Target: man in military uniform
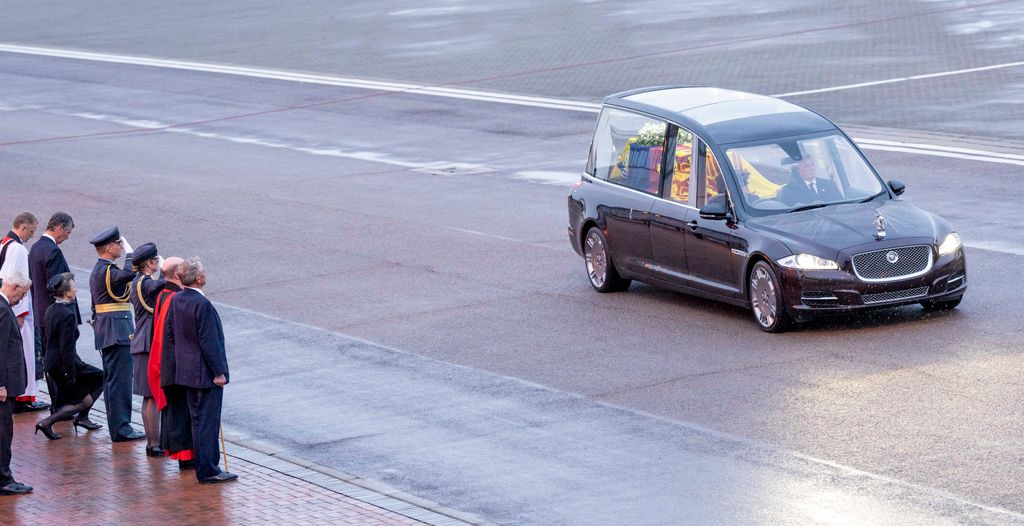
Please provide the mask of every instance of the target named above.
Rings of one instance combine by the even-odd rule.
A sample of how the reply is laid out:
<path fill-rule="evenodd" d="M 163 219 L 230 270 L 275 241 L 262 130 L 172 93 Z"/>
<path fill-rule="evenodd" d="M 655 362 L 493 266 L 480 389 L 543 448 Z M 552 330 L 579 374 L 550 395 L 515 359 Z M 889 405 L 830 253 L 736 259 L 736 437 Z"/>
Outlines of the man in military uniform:
<path fill-rule="evenodd" d="M 132 272 L 117 267 L 116 260 L 126 253 L 125 267 L 130 269 L 133 249 L 120 234 L 116 226 L 111 226 L 90 239 L 95 248 L 99 258 L 90 276 L 90 286 L 93 315 L 93 326 L 96 348 L 101 352 L 104 376 L 104 398 L 107 415 L 108 427 L 112 441 L 119 442 L 144 438 L 145 434 L 134 429 L 130 424 L 132 405 L 132 366 L 130 352 L 130 344 L 134 331 L 132 305 L 128 302 L 131 284 L 136 275 Z"/>

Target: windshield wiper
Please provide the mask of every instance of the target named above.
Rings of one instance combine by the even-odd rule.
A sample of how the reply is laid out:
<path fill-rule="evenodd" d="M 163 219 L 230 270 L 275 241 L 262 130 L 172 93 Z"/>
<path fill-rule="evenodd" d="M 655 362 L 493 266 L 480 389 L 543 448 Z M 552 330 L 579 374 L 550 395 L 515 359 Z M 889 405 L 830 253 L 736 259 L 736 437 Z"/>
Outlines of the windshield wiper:
<path fill-rule="evenodd" d="M 789 213 L 804 211 L 818 208 L 827 206 L 829 203 L 820 202 L 795 208 L 789 211 Z"/>
<path fill-rule="evenodd" d="M 870 201 L 886 193 L 886 189 L 885 191 L 884 189 L 878 193 L 875 194 L 860 201 L 858 202 L 862 203 L 865 203 Z"/>

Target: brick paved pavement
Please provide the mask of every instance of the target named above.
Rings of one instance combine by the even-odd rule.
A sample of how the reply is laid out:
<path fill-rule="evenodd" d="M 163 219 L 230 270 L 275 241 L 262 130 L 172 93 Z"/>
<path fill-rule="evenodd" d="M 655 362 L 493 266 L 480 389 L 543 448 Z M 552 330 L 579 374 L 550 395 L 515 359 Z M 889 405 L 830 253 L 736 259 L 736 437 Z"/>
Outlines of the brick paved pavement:
<path fill-rule="evenodd" d="M 212 485 L 199 485 L 192 470 L 180 472 L 176 461 L 147 458 L 144 451 L 145 441 L 112 444 L 105 429 L 76 435 L 69 421 L 53 426 L 63 438 L 54 442 L 33 433 L 35 424 L 45 412 L 16 415 L 12 470 L 17 480 L 35 487 L 30 495 L 0 497 L 0 525 L 210 524 L 318 524 L 376 526 L 381 525 L 466 525 L 460 521 L 237 444 L 227 443 L 229 470 L 239 475 L 237 482 Z M 103 423 L 102 412 L 93 410 L 92 420 Z"/>

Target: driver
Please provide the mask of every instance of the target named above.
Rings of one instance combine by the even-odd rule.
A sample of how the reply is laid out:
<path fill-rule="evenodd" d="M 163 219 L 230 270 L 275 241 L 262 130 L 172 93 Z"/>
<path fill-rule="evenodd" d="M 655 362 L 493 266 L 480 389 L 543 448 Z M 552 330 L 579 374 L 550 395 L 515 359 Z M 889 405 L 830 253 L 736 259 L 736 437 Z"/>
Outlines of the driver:
<path fill-rule="evenodd" d="M 813 203 L 818 201 L 829 202 L 841 200 L 842 197 L 835 185 L 828 179 L 816 177 L 816 166 L 815 157 L 805 154 L 797 163 L 795 167 L 791 170 L 790 181 L 778 191 L 778 199 L 790 206 Z"/>

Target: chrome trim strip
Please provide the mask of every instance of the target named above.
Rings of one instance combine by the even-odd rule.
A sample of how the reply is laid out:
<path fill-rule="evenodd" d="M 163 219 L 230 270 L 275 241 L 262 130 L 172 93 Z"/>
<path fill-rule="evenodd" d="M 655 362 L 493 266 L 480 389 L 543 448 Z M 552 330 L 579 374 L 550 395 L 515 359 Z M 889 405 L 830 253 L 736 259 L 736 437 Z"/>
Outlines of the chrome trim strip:
<path fill-rule="evenodd" d="M 650 270 L 698 284 L 704 285 L 733 293 L 739 293 L 739 289 L 691 275 L 687 274 L 683 274 L 651 263 L 646 263 L 642 266 Z"/>
<path fill-rule="evenodd" d="M 741 257 L 746 257 L 750 254 L 749 253 L 738 249 L 731 249 L 731 252 L 735 255 Z"/>
<path fill-rule="evenodd" d="M 810 297 L 801 296 L 801 301 L 805 302 L 810 301 L 838 301 L 839 298 L 834 296 Z"/>
<path fill-rule="evenodd" d="M 850 257 L 851 266 L 857 278 L 865 282 L 875 283 L 899 281 L 916 277 L 926 274 L 932 269 L 934 262 L 933 250 L 931 245 L 909 245 L 905 246 L 893 247 L 886 249 L 873 250 L 856 254 Z M 861 276 L 857 270 L 854 258 L 858 255 L 889 250 L 910 248 L 923 247 L 928 248 L 928 263 L 924 269 L 915 273 L 888 278 L 865 278 Z"/>

